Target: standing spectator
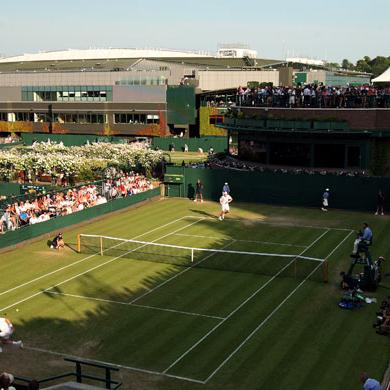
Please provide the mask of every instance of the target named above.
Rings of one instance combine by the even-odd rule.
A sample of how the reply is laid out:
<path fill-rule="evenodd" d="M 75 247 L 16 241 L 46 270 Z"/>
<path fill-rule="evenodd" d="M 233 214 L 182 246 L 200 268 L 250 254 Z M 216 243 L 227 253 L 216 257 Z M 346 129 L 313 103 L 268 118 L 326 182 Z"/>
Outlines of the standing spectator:
<path fill-rule="evenodd" d="M 382 190 L 380 190 L 378 191 L 377 200 L 377 209 L 375 213 L 375 215 L 379 215 L 379 214 L 383 216 L 384 214 L 383 205 L 384 207 L 384 196 Z"/>
<path fill-rule="evenodd" d="M 360 377 L 360 380 L 363 385 L 363 390 L 381 390 L 381 386 L 379 382 L 379 381 L 376 380 L 368 377 L 368 374 L 365 372 L 363 372 Z"/>
<path fill-rule="evenodd" d="M 230 188 L 227 182 L 225 182 L 222 190 L 222 195 L 225 191 L 229 196 L 230 194 Z"/>
<path fill-rule="evenodd" d="M 200 202 L 203 202 L 203 198 L 202 194 L 203 190 L 203 183 L 202 183 L 199 178 L 196 183 L 195 190 L 195 197 L 194 202 L 198 202 L 196 201 L 200 200 Z"/>
<path fill-rule="evenodd" d="M 322 206 L 321 210 L 326 212 L 327 210 L 328 212 L 329 200 L 329 188 L 326 188 L 324 194 L 323 192 L 322 201 Z"/>

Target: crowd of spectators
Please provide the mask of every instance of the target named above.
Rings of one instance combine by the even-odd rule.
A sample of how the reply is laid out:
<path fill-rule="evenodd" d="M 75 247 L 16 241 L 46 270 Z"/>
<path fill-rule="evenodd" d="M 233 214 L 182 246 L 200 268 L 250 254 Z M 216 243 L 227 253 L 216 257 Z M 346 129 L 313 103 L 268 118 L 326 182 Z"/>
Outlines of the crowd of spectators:
<path fill-rule="evenodd" d="M 214 155 L 209 158 L 207 166 L 211 168 L 226 168 L 234 170 L 266 172 L 293 174 L 317 174 L 326 175 L 349 176 L 368 176 L 368 172 L 363 170 L 354 170 L 332 169 L 314 168 L 292 167 L 288 167 L 270 166 L 255 162 L 242 160 L 229 156 Z"/>
<path fill-rule="evenodd" d="M 255 88 L 244 88 L 240 86 L 237 90 L 236 97 L 236 105 L 247 106 L 294 108 L 298 107 L 305 108 L 373 108 L 377 107 L 390 108 L 390 87 L 380 88 L 368 85 L 358 86 L 337 87 L 327 86 L 320 83 L 294 87 L 274 86 L 263 86 Z"/>
<path fill-rule="evenodd" d="M 377 317 L 376 322 L 372 326 L 378 330 L 375 331 L 379 334 L 384 335 L 390 335 L 390 297 L 389 295 L 388 299 L 383 301 L 380 306 L 380 310 L 376 313 Z"/>
<path fill-rule="evenodd" d="M 4 233 L 8 230 L 14 230 L 21 227 L 42 222 L 58 217 L 67 215 L 105 203 L 110 200 L 121 197 L 125 197 L 152 189 L 153 187 L 152 183 L 143 176 L 133 173 L 127 173 L 115 179 L 109 180 L 100 185 L 91 184 L 80 187 L 37 196 L 35 198 L 22 201 L 14 201 L 6 205 L 0 218 L 0 233 Z"/>
<path fill-rule="evenodd" d="M 9 135 L 9 136 L 4 137 L 0 137 L 0 144 L 9 144 L 14 143 L 19 141 L 20 140 L 16 138 Z"/>

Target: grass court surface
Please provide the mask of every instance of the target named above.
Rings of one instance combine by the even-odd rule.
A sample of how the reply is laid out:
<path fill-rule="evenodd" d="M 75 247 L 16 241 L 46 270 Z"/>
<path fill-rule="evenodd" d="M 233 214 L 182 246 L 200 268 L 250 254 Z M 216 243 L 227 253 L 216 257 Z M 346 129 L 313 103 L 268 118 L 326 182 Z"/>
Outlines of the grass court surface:
<path fill-rule="evenodd" d="M 2 369 L 19 375 L 41 377 L 65 372 L 61 356 L 69 355 L 120 365 L 120 378 L 128 389 L 306 389 L 359 389 L 359 372 L 365 371 L 380 379 L 387 367 L 390 349 L 388 339 L 377 335 L 371 327 L 378 305 L 368 305 L 357 311 L 343 311 L 336 306 L 342 292 L 338 288 L 338 273 L 350 265 L 349 255 L 355 235 L 353 231 L 365 220 L 372 225 L 375 237 L 372 255 L 390 257 L 390 250 L 386 243 L 390 228 L 388 218 L 334 210 L 326 214 L 316 210 L 232 203 L 232 213 L 222 222 L 217 220 L 220 205 L 211 202 L 197 203 L 182 199 L 166 199 L 152 202 L 65 232 L 66 248 L 60 252 L 50 250 L 45 239 L 1 255 L 0 270 L 2 277 L 0 296 L 0 312 L 12 320 L 16 328 L 16 337 L 24 340 L 26 350 L 1 354 Z M 221 254 L 201 253 L 194 263 L 186 266 L 120 253 L 88 254 L 75 252 L 77 233 L 94 234 L 190 247 L 285 254 L 325 259 L 329 262 L 329 284 L 322 283 L 322 263 L 313 263 L 301 273 L 289 272 L 296 262 L 290 257 L 280 262 L 278 258 L 265 258 L 270 266 L 260 268 L 256 266 L 263 258 L 242 259 Z M 384 278 L 382 287 L 374 295 L 380 300 L 388 295 L 390 283 Z"/>

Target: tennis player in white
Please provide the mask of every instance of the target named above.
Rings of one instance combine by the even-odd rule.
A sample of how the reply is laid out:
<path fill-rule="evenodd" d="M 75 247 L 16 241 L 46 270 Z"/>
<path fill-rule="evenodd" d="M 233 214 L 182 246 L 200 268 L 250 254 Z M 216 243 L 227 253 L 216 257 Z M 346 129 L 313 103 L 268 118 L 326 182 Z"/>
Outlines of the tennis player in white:
<path fill-rule="evenodd" d="M 227 192 L 223 192 L 223 195 L 220 197 L 221 211 L 219 218 L 219 220 L 223 221 L 225 216 L 230 210 L 230 203 L 231 203 L 233 199 Z"/>
<path fill-rule="evenodd" d="M 6 345 L 10 345 L 14 346 L 18 348 L 23 348 L 23 344 L 21 340 L 17 341 L 15 341 L 11 340 L 11 337 L 14 331 L 14 327 L 10 320 L 6 318 L 0 317 L 0 343 Z M 2 352 L 2 348 L 0 346 L 0 352 Z"/>

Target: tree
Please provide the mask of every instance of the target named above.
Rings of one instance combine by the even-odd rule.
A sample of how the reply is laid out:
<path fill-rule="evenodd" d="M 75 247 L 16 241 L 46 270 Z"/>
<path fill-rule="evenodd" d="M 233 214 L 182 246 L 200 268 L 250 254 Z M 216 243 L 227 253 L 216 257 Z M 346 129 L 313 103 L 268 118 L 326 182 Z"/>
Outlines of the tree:
<path fill-rule="evenodd" d="M 352 70 L 353 70 L 354 66 L 352 63 L 350 63 L 348 59 L 343 59 L 342 62 L 341 66 L 343 69 Z"/>

